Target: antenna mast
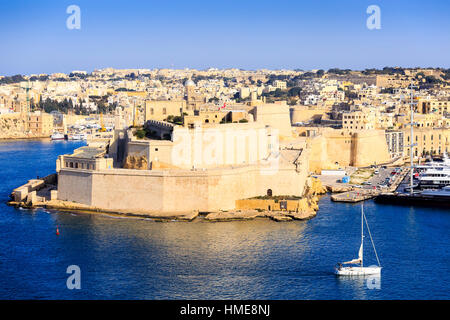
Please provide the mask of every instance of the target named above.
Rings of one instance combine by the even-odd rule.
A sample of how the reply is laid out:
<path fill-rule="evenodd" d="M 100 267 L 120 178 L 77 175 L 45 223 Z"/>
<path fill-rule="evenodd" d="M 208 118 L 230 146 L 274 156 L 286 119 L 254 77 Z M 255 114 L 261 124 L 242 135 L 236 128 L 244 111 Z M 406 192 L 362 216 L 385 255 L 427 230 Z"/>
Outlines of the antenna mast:
<path fill-rule="evenodd" d="M 413 143 L 413 128 L 415 123 L 414 122 L 414 107 L 416 104 L 414 101 L 414 95 L 413 88 L 417 86 L 413 86 L 413 80 L 411 77 L 410 92 L 410 121 L 409 125 L 411 126 L 410 137 L 410 142 L 411 144 L 409 145 L 410 149 L 410 195 L 413 195 L 413 175 L 414 171 L 413 162 L 413 147 L 418 145 L 416 144 L 418 143 Z"/>

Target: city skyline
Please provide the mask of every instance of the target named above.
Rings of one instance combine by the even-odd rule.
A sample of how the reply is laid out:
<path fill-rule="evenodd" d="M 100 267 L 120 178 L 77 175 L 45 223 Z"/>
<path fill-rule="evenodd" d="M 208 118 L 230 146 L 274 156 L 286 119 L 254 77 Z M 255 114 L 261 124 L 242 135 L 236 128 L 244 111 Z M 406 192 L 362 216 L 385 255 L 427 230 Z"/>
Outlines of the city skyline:
<path fill-rule="evenodd" d="M 112 4 L 105 1 L 62 1 L 56 5 L 50 1 L 22 1 L 0 4 L 0 26 L 5 50 L 0 53 L 0 65 L 1 75 L 53 73 L 58 72 L 68 73 L 74 70 L 85 70 L 90 71 L 107 67 L 119 68 L 172 68 L 176 69 L 239 68 L 247 70 L 264 69 L 327 69 L 334 68 L 360 70 L 387 66 L 412 67 L 450 67 L 445 53 L 450 49 L 448 34 L 450 23 L 446 17 L 450 4 L 440 1 L 421 3 L 417 1 L 347 1 L 336 3 L 329 1 L 310 3 L 283 1 L 275 3 L 266 1 L 240 3 L 234 0 L 223 3 L 209 3 L 204 1 L 159 3 L 132 1 L 116 1 Z M 69 30 L 65 24 L 68 17 L 66 10 L 71 5 L 78 5 L 81 11 L 81 29 Z M 365 12 L 370 5 L 378 5 L 381 11 L 381 29 L 369 30 L 365 24 L 370 14 Z"/>

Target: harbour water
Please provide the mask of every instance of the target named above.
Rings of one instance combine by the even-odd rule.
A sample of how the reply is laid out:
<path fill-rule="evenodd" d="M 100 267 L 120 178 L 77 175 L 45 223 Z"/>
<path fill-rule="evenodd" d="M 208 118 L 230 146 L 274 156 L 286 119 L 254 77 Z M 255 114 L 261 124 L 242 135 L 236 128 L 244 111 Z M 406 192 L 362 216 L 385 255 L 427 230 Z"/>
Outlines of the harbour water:
<path fill-rule="evenodd" d="M 332 203 L 328 195 L 320 199 L 318 215 L 311 220 L 280 223 L 268 220 L 211 223 L 198 219 L 193 222 L 160 222 L 85 214 L 76 214 L 42 210 L 20 210 L 5 204 L 12 189 L 37 176 L 44 176 L 54 171 L 57 155 L 70 152 L 84 143 L 80 142 L 38 141 L 0 141 L 0 299 L 450 299 L 450 211 L 442 209 L 374 204 L 373 200 L 365 202 L 365 211 L 383 268 L 381 279 L 355 278 L 337 278 L 333 273 L 333 267 L 338 262 L 356 258 L 360 240 L 360 204 Z M 66 288 L 67 268 L 72 264 L 81 268 L 81 290 L 70 290 Z M 376 260 L 366 237 L 365 265 L 375 264 Z M 55 232 L 58 225 L 60 233 L 58 237 Z"/>

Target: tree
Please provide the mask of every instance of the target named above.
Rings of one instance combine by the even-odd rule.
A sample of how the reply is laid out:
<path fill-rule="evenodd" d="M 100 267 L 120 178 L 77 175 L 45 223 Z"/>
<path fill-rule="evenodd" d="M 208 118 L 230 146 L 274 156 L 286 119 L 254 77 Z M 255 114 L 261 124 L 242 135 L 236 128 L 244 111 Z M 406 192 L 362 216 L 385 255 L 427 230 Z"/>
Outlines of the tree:
<path fill-rule="evenodd" d="M 1 79 L 0 80 L 0 84 L 8 84 L 21 82 L 26 80 L 22 75 L 18 74 L 19 75 L 8 76 Z"/>
<path fill-rule="evenodd" d="M 294 87 L 289 89 L 288 94 L 289 97 L 293 97 L 300 96 L 300 94 L 302 90 L 302 88 L 300 87 Z"/>

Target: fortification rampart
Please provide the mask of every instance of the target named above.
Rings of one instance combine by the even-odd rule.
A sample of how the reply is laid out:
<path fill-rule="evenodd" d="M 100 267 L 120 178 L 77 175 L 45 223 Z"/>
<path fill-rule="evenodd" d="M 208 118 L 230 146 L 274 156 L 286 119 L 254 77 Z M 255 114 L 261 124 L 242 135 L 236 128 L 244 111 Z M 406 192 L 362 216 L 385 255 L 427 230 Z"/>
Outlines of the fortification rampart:
<path fill-rule="evenodd" d="M 78 170 L 67 168 L 60 170 L 58 178 L 58 199 L 80 203 L 94 207 L 115 210 L 169 212 L 183 212 L 194 210 L 205 212 L 234 209 L 236 200 L 266 195 L 270 188 L 273 195 L 286 195 L 303 196 L 308 171 L 306 167 L 297 171 L 293 165 L 282 167 L 244 166 L 242 167 L 211 170 L 137 170 L 117 169 L 93 171 L 89 170 Z"/>

